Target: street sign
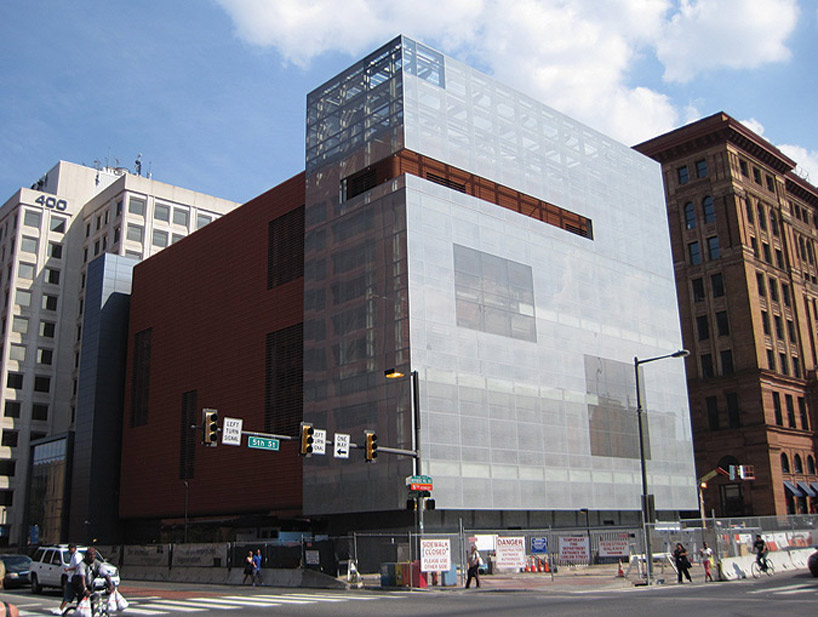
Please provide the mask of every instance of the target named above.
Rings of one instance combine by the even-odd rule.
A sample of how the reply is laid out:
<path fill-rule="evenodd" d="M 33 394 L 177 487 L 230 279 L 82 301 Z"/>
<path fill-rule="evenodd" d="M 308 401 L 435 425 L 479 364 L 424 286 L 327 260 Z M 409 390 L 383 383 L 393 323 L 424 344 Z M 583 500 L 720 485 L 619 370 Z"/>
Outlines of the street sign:
<path fill-rule="evenodd" d="M 279 450 L 280 441 L 277 439 L 252 436 L 248 436 L 248 447 L 250 448 L 277 451 Z"/>
<path fill-rule="evenodd" d="M 340 434 L 336 433 L 334 436 L 334 445 L 333 449 L 335 458 L 349 458 L 350 442 L 350 434 Z"/>
<path fill-rule="evenodd" d="M 236 418 L 224 417 L 222 431 L 222 444 L 229 445 L 240 446 L 242 433 L 243 421 L 242 419 Z"/>
<path fill-rule="evenodd" d="M 425 475 L 416 475 L 414 476 L 410 476 L 406 478 L 406 485 L 410 491 L 433 491 L 433 481 L 431 476 Z"/>
<path fill-rule="evenodd" d="M 314 429 L 313 433 L 312 454 L 322 455 L 326 454 L 326 429 Z"/>

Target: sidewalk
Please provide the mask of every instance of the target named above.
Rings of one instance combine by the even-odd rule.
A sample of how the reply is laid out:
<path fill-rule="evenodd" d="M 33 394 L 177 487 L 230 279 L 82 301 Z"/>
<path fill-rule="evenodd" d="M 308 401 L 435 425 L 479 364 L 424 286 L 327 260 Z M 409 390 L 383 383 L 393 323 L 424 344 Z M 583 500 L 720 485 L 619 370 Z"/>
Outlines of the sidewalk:
<path fill-rule="evenodd" d="M 644 581 L 634 570 L 628 578 L 618 576 L 618 564 L 612 564 L 588 566 L 561 566 L 556 573 L 505 573 L 480 576 L 481 587 L 465 590 L 462 583 L 456 586 L 430 586 L 420 591 L 437 592 L 457 591 L 466 592 L 515 591 L 563 592 L 587 592 L 630 589 Z M 663 571 L 657 567 L 654 573 L 655 583 L 676 584 L 676 572 L 667 566 Z M 704 583 L 702 568 L 692 570 L 694 584 Z M 379 581 L 366 577 L 365 586 L 369 588 L 380 588 Z M 403 591 L 409 588 L 394 588 Z"/>

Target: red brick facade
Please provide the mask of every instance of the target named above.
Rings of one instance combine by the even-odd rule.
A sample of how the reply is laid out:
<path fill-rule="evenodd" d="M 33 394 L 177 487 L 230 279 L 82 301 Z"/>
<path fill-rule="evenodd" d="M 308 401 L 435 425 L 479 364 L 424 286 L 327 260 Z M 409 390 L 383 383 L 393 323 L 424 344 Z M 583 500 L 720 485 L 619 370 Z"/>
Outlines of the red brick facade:
<path fill-rule="evenodd" d="M 784 514 L 816 511 L 818 498 L 794 497 L 784 483 L 806 482 L 818 489 L 816 470 L 816 349 L 818 341 L 818 264 L 814 247 L 818 241 L 818 190 L 792 173 L 796 163 L 728 115 L 719 113 L 644 143 L 635 148 L 662 163 L 684 344 L 691 354 L 686 363 L 696 461 L 699 477 L 728 462 L 755 467 L 755 480 L 731 480 L 721 474 L 710 481 L 704 493 L 705 509 L 719 516 Z M 789 471 L 782 467 L 782 454 L 789 464 Z"/>
<path fill-rule="evenodd" d="M 247 514 L 298 516 L 301 510 L 301 462 L 294 442 L 282 442 L 280 453 L 220 445 L 214 449 L 201 445 L 201 430 L 186 428 L 188 419 L 199 426 L 202 407 L 217 408 L 221 417 L 243 417 L 245 430 L 263 431 L 270 425 L 271 385 L 268 336 L 290 329 L 299 333 L 303 318 L 303 250 L 295 250 L 291 260 L 302 272 L 293 280 L 271 280 L 268 270 L 270 259 L 287 259 L 288 246 L 271 246 L 271 222 L 290 213 L 301 214 L 300 230 L 295 235 L 303 240 L 303 212 L 305 181 L 303 172 L 135 267 L 132 292 L 122 454 L 120 516 L 126 520 L 184 516 L 187 481 L 190 518 L 215 518 Z M 134 349 L 136 336 L 149 331 L 147 349 Z M 301 409 L 300 381 L 297 400 L 289 406 Z M 291 425 L 301 418 L 287 418 L 285 424 Z"/>

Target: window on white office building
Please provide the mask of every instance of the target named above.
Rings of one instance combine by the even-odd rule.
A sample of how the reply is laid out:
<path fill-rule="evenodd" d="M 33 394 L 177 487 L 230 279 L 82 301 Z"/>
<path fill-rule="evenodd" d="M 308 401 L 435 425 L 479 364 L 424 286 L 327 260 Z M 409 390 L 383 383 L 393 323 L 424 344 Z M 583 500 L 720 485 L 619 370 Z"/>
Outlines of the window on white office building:
<path fill-rule="evenodd" d="M 46 348 L 38 348 L 37 353 L 37 360 L 38 364 L 51 365 L 53 361 L 53 350 Z"/>
<path fill-rule="evenodd" d="M 60 283 L 60 271 L 52 268 L 46 268 L 46 282 L 57 285 Z"/>
<path fill-rule="evenodd" d="M 146 202 L 145 199 L 135 197 L 131 196 L 129 200 L 129 204 L 128 209 L 129 213 L 139 216 L 144 216 L 145 212 L 145 206 Z"/>
<path fill-rule="evenodd" d="M 20 262 L 18 265 L 18 277 L 33 280 L 35 277 L 35 265 L 30 263 Z"/>
<path fill-rule="evenodd" d="M 9 350 L 9 359 L 14 360 L 21 363 L 25 361 L 26 355 L 26 348 L 24 345 L 16 344 L 11 344 Z"/>
<path fill-rule="evenodd" d="M 154 230 L 153 233 L 152 244 L 157 247 L 161 247 L 163 248 L 168 246 L 168 234 L 166 231 L 158 230 Z"/>
<path fill-rule="evenodd" d="M 207 215 L 201 214 L 197 214 L 197 229 L 201 229 L 212 221 L 212 217 Z"/>
<path fill-rule="evenodd" d="M 154 219 L 160 221 L 169 222 L 170 218 L 170 207 L 166 205 L 162 204 L 155 204 L 154 211 Z"/>
<path fill-rule="evenodd" d="M 42 219 L 42 213 L 39 211 L 26 209 L 24 214 L 23 223 L 24 225 L 29 227 L 40 228 Z"/>
<path fill-rule="evenodd" d="M 30 253 L 37 254 L 38 250 L 38 239 L 33 237 L 23 236 L 21 240 L 20 246 L 20 250 L 24 252 Z"/>
<path fill-rule="evenodd" d="M 16 289 L 15 300 L 16 304 L 22 307 L 29 307 L 31 304 L 32 293 L 28 290 Z"/>
<path fill-rule="evenodd" d="M 66 227 L 66 219 L 62 218 L 63 217 L 52 216 L 50 220 L 50 231 L 57 233 L 65 233 Z"/>
<path fill-rule="evenodd" d="M 26 317 L 18 316 L 14 316 L 12 322 L 12 331 L 22 334 L 26 334 L 28 331 L 29 323 L 29 319 Z"/>
<path fill-rule="evenodd" d="M 179 208 L 173 208 L 173 224 L 183 226 L 187 228 L 189 224 L 189 212 L 187 209 Z"/>
<path fill-rule="evenodd" d="M 130 222 L 127 226 L 127 239 L 133 241 L 141 243 L 143 242 L 144 232 L 142 225 L 130 224 Z"/>

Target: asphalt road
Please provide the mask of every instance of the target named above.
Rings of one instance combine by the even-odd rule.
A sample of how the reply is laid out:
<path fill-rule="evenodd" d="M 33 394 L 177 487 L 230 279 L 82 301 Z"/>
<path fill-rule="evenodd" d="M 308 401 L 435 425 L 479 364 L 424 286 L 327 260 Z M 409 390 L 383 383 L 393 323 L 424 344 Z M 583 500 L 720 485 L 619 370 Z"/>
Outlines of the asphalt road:
<path fill-rule="evenodd" d="M 524 617 L 552 616 L 569 617 L 653 617 L 657 616 L 734 617 L 768 617 L 774 612 L 788 617 L 813 616 L 818 612 L 818 579 L 803 571 L 777 574 L 773 577 L 721 583 L 671 584 L 650 587 L 624 587 L 619 589 L 564 591 L 533 591 L 441 589 L 430 591 L 372 591 L 368 590 L 330 591 L 169 584 L 165 583 L 137 583 L 122 586 L 132 605 L 123 615 L 145 616 L 210 614 L 229 616 L 356 617 L 495 616 Z M 24 616 L 50 615 L 61 599 L 57 591 L 35 596 L 27 589 L 2 592 L 0 598 L 17 605 Z"/>

